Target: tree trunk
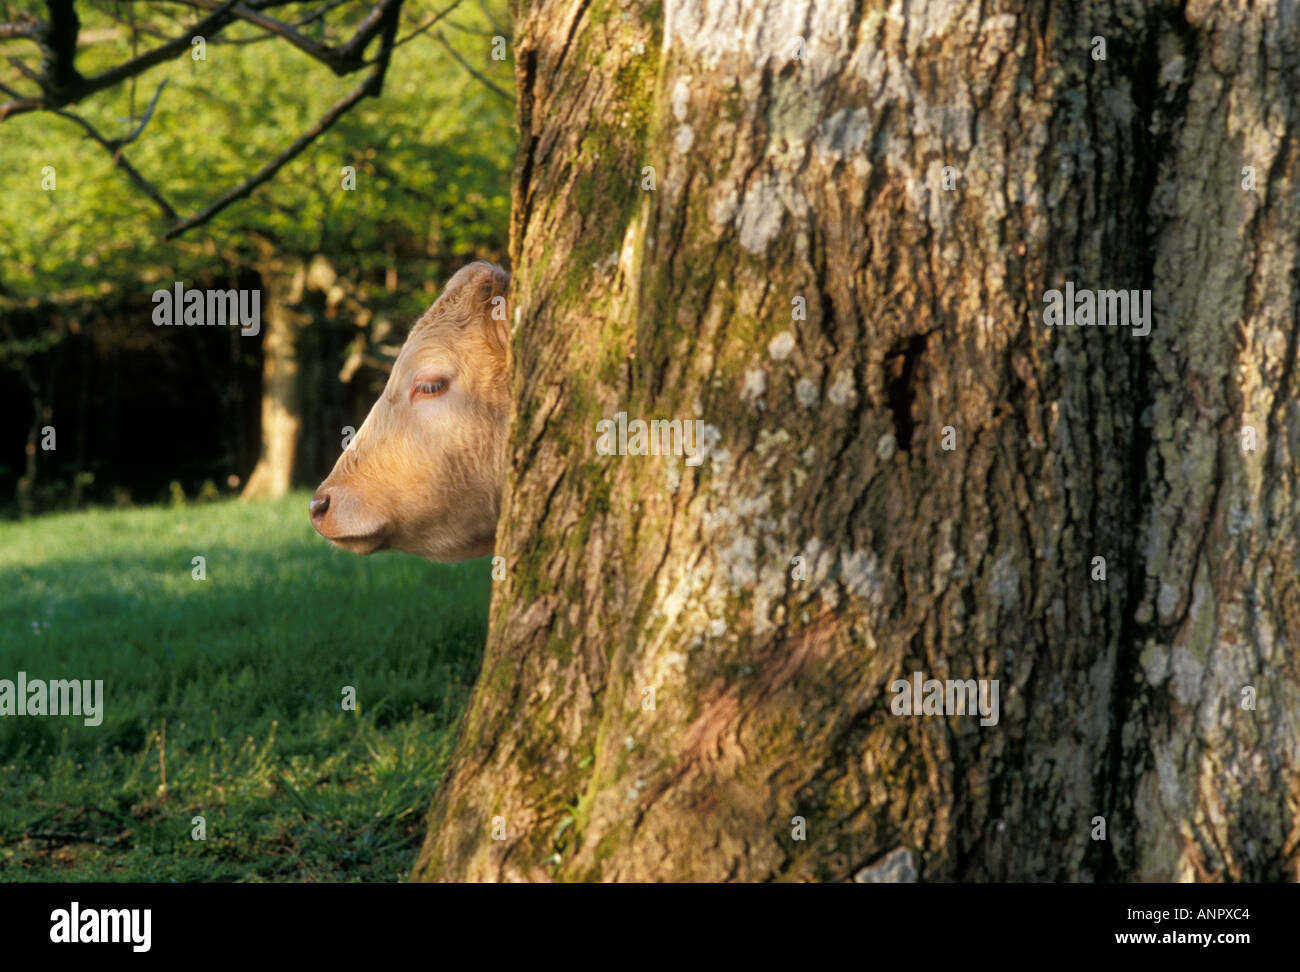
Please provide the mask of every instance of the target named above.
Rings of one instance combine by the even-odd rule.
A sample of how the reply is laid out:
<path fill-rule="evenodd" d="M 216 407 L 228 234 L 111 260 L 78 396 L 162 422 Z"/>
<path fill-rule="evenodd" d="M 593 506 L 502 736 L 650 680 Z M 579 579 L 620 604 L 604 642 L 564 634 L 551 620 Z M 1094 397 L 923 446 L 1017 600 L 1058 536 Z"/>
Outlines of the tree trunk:
<path fill-rule="evenodd" d="M 31 399 L 33 411 L 33 417 L 24 446 L 24 470 L 16 484 L 16 500 L 19 519 L 33 516 L 36 511 L 35 497 L 38 467 L 37 462 L 37 453 L 42 436 L 40 431 L 46 423 L 48 409 L 44 406 L 37 381 L 32 377 L 30 363 L 22 362 L 22 373 L 26 381 Z"/>
<path fill-rule="evenodd" d="M 1300 625 L 1297 358 L 1300 26 L 1269 3 L 1028 2 L 879 4 L 838 0 L 726 0 L 607 3 L 538 0 L 523 13 L 517 54 L 521 143 L 514 190 L 513 463 L 496 545 L 509 571 L 496 590 L 482 672 L 413 877 L 446 880 L 1297 880 L 1300 842 Z M 709 454 L 698 468 L 674 457 L 597 454 L 597 422 L 621 411 L 631 419 L 702 419 Z M 1152 291 L 1152 328 L 1045 326 L 1045 292 L 1076 287 Z M 998 680 L 1000 719 L 895 715 L 893 681 L 923 678 Z"/>
<path fill-rule="evenodd" d="M 241 493 L 241 500 L 282 497 L 291 486 L 298 440 L 302 425 L 301 410 L 300 366 L 296 356 L 301 316 L 289 308 L 301 298 L 305 274 L 303 266 L 291 274 L 277 263 L 264 259 L 259 269 L 262 282 L 263 374 L 261 420 L 261 448 L 258 460 Z"/>

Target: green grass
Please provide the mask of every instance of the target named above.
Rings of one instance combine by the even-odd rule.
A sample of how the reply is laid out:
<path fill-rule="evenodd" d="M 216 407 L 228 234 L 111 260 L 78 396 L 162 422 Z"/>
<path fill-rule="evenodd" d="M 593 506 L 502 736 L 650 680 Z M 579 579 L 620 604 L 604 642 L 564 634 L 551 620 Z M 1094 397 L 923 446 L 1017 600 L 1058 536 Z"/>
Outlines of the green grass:
<path fill-rule="evenodd" d="M 0 679 L 103 679 L 104 721 L 94 728 L 73 716 L 0 717 L 0 881 L 394 881 L 406 877 L 422 837 L 425 812 L 446 760 L 481 658 L 491 586 L 489 563 L 437 565 L 393 553 L 363 558 L 332 549 L 309 529 L 305 492 L 275 502 L 246 504 L 230 501 L 178 507 L 68 513 L 0 525 Z M 343 686 L 356 687 L 357 711 L 342 711 Z M 192 840 L 193 817 L 206 819 L 206 840 Z M 192 578 L 194 556 L 206 557 L 206 580 Z"/>

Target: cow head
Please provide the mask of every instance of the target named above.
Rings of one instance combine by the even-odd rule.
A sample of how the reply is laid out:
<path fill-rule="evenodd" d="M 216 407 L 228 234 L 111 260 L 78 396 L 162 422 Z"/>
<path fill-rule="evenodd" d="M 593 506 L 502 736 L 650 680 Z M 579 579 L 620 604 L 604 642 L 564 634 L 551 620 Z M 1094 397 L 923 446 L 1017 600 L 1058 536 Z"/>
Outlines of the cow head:
<path fill-rule="evenodd" d="M 509 398 L 506 350 L 508 327 L 504 310 L 509 277 L 501 268 L 480 261 L 461 269 L 410 332 L 381 396 L 309 504 L 314 529 L 335 545 L 362 555 L 389 548 L 440 561 L 457 561 L 491 553 L 504 480 Z"/>

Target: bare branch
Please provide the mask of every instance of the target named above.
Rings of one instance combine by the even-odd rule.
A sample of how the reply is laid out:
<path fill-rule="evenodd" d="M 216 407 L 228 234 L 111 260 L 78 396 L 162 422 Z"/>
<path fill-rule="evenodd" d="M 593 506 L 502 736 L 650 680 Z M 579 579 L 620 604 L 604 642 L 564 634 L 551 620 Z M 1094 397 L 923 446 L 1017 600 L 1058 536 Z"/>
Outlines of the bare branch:
<path fill-rule="evenodd" d="M 15 56 L 8 56 L 9 62 L 27 78 L 39 82 L 42 76 L 19 58 Z"/>
<path fill-rule="evenodd" d="M 143 35 L 150 36 L 160 40 L 167 41 L 172 39 L 171 35 L 155 27 L 145 24 L 139 24 L 131 20 L 125 19 L 117 13 L 115 7 L 96 5 L 95 9 L 118 24 L 132 29 Z M 80 41 L 84 44 L 89 38 L 87 34 L 83 34 Z M 134 9 L 132 6 L 129 10 L 133 13 Z M 115 32 L 114 40 L 118 36 Z"/>
<path fill-rule="evenodd" d="M 207 221 L 231 204 L 251 194 L 257 187 L 271 179 L 283 166 L 300 154 L 306 147 L 335 123 L 345 113 L 368 94 L 370 80 L 366 79 L 331 107 L 318 122 L 301 135 L 287 148 L 251 177 L 225 193 L 198 213 L 174 223 L 164 232 L 164 239 L 172 239 Z"/>
<path fill-rule="evenodd" d="M 364 50 L 370 40 L 382 25 L 395 32 L 397 24 L 397 16 L 400 12 L 402 0 L 381 0 L 363 21 L 352 38 L 338 49 L 340 55 L 359 66 L 363 61 Z M 388 47 L 391 52 L 392 36 L 388 40 Z"/>
<path fill-rule="evenodd" d="M 151 118 L 166 81 L 164 81 L 157 90 L 141 122 L 133 132 L 121 139 L 108 139 L 83 118 L 65 110 L 53 108 L 52 113 L 73 122 L 79 126 L 94 140 L 113 156 L 114 164 L 123 169 L 131 179 L 159 208 L 168 221 L 175 221 L 179 216 L 161 194 L 129 161 L 122 152 L 123 147 L 138 137 Z M 4 84 L 0 84 L 0 90 L 14 97 L 17 93 Z"/>
<path fill-rule="evenodd" d="M 0 23 L 0 41 L 14 39 L 24 38 L 36 41 L 38 37 L 38 31 L 40 22 L 34 19 L 13 23 Z"/>
<path fill-rule="evenodd" d="M 374 37 L 388 21 L 388 17 L 401 6 L 402 0 L 379 0 L 364 19 L 350 39 L 337 47 L 317 42 L 299 32 L 294 26 L 263 14 L 246 6 L 236 4 L 233 11 L 237 17 L 283 39 L 328 67 L 337 75 L 344 76 L 366 66 L 364 51 Z M 217 0 L 183 0 L 191 5 L 204 9 L 212 9 L 218 6 Z"/>
<path fill-rule="evenodd" d="M 242 4 L 235 0 L 176 0 L 212 13 L 185 31 L 180 36 L 124 63 L 87 79 L 76 71 L 74 60 L 80 23 L 71 0 L 48 0 L 51 16 L 48 23 L 36 22 L 29 28 L 45 55 L 40 73 L 25 72 L 41 87 L 41 96 L 18 97 L 0 107 L 0 122 L 12 115 L 73 104 L 94 93 L 117 84 L 185 51 L 194 37 L 219 30 L 239 18 L 285 40 L 322 63 L 340 77 L 376 63 L 365 61 L 364 53 L 371 40 L 399 13 L 404 0 L 378 0 L 348 41 L 336 47 L 315 42 L 289 24 L 259 12 L 273 2 Z M 15 31 L 28 24 L 5 25 Z M 322 16 L 329 5 L 315 12 Z"/>
<path fill-rule="evenodd" d="M 497 85 L 467 62 L 446 39 L 440 31 L 433 35 L 452 56 L 460 63 L 463 68 L 495 94 L 512 104 L 515 102 L 513 96 Z"/>
<path fill-rule="evenodd" d="M 378 0 L 348 41 L 336 47 L 316 43 L 296 29 L 348 1 L 330 0 L 294 26 L 263 14 L 262 9 L 284 5 L 284 0 L 175 0 L 211 13 L 176 37 L 151 50 L 87 79 L 77 72 L 74 61 L 80 26 L 72 0 L 48 0 L 50 22 L 2 26 L 28 28 L 20 36 L 30 36 L 40 45 L 44 58 L 40 73 L 14 61 L 41 89 L 40 96 L 25 96 L 1 83 L 0 89 L 13 100 L 0 105 L 0 119 L 26 111 L 47 110 L 76 124 L 113 156 L 114 162 L 158 207 L 169 223 L 163 238 L 171 240 L 208 221 L 235 202 L 250 195 L 323 134 L 362 99 L 380 94 L 396 42 L 404 0 Z M 281 37 L 342 75 L 366 66 L 372 69 L 366 78 L 335 104 L 313 125 L 261 169 L 190 217 L 182 218 L 151 183 L 125 157 L 123 149 L 137 139 L 152 118 L 166 82 L 159 86 L 137 127 L 123 138 L 107 138 L 86 120 L 62 107 L 136 76 L 152 66 L 184 52 L 195 36 L 214 33 L 238 20 L 253 24 L 273 36 Z M 401 42 L 422 34 L 456 8 L 461 0 L 457 0 Z M 373 61 L 365 61 L 365 50 L 377 34 L 381 37 L 380 51 Z M 480 76 L 481 80 L 506 99 L 510 96 Z M 17 29 L 8 31 L 8 36 L 19 36 Z M 467 70 L 476 73 L 457 55 Z"/>
<path fill-rule="evenodd" d="M 41 88 L 47 99 L 77 87 L 83 80 L 75 66 L 75 55 L 80 26 L 73 0 L 46 0 L 50 19 L 41 25 L 38 41 L 43 53 L 42 74 L 46 77 L 41 83 Z M 52 106 L 56 107 L 67 102 L 63 101 Z"/>
<path fill-rule="evenodd" d="M 383 81 L 393 48 L 400 10 L 399 2 L 387 5 L 388 17 L 380 25 L 383 29 L 381 51 L 370 75 L 330 108 L 312 127 L 303 133 L 287 148 L 256 173 L 220 197 L 195 215 L 175 223 L 166 230 L 163 238 L 170 240 L 207 221 L 233 203 L 251 194 L 257 187 L 271 179 L 283 166 L 296 157 L 321 135 L 331 127 L 349 110 L 366 97 L 378 95 L 382 90 Z"/>
<path fill-rule="evenodd" d="M 0 105 L 0 121 L 5 120 L 10 114 L 17 114 L 40 109 L 44 107 L 43 101 L 39 98 L 23 97 L 19 96 L 10 101 Z"/>
<path fill-rule="evenodd" d="M 157 205 L 167 220 L 173 221 L 178 218 L 177 213 L 156 188 L 133 166 L 122 152 L 121 147 L 124 141 L 107 139 L 87 121 L 71 112 L 61 109 L 52 109 L 53 114 L 71 121 L 83 128 L 87 134 L 113 156 L 114 164 L 123 169 L 131 180 Z"/>
<path fill-rule="evenodd" d="M 492 27 L 496 34 L 503 34 L 505 33 L 497 22 L 495 18 L 484 0 L 477 0 L 477 4 L 479 8 Z"/>
<path fill-rule="evenodd" d="M 459 6 L 462 0 L 454 0 L 448 7 L 436 14 L 424 24 L 406 36 L 395 42 L 394 47 L 399 47 L 425 33 Z"/>
<path fill-rule="evenodd" d="M 237 0 L 224 0 L 209 17 L 204 18 L 173 40 L 115 67 L 89 78 L 81 76 L 73 64 L 80 25 L 71 0 L 48 0 L 52 19 L 39 30 L 39 42 L 45 55 L 39 82 L 42 93 L 41 97 L 18 97 L 0 107 L 0 120 L 29 111 L 58 108 L 75 103 L 96 92 L 111 87 L 187 50 L 192 39 L 214 29 L 219 30 L 233 19 L 232 9 L 237 5 Z"/>
<path fill-rule="evenodd" d="M 291 25 L 244 6 L 236 4 L 233 11 L 239 19 L 255 25 L 273 35 L 279 36 L 314 58 L 329 66 L 339 74 L 346 74 L 348 71 L 341 71 L 334 65 L 335 56 L 331 47 L 316 42 L 302 34 Z M 215 0 L 185 0 L 192 5 L 204 9 L 213 9 L 219 5 Z"/>
<path fill-rule="evenodd" d="M 214 28 L 219 30 L 234 19 L 230 11 L 237 5 L 237 0 L 224 0 L 211 15 L 198 22 L 175 39 L 123 64 L 86 80 L 87 89 L 79 94 L 78 100 L 141 73 L 146 69 L 189 50 L 192 40 Z"/>
<path fill-rule="evenodd" d="M 117 142 L 118 150 L 134 141 L 141 133 L 151 119 L 161 94 L 167 83 L 165 79 L 160 83 L 139 124 L 134 131 Z"/>
<path fill-rule="evenodd" d="M 358 0 L 331 0 L 308 14 L 295 25 L 301 27 L 321 18 L 333 10 L 342 5 L 351 2 L 358 2 Z"/>

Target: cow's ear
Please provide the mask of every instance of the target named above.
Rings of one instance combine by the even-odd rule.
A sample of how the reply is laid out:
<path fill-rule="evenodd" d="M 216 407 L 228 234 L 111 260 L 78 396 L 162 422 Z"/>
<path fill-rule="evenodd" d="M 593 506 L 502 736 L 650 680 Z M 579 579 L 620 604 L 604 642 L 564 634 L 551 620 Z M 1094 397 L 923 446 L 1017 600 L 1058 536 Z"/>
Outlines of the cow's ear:
<path fill-rule="evenodd" d="M 444 319 L 456 320 L 461 326 L 481 326 L 490 345 L 504 356 L 508 340 L 510 327 L 508 301 L 510 276 L 503 269 L 496 265 L 480 261 L 462 268 L 449 281 L 431 311 Z"/>
<path fill-rule="evenodd" d="M 484 313 L 484 323 L 489 341 L 494 348 L 504 355 L 508 346 L 510 330 L 509 295 L 510 276 L 498 266 L 490 265 L 490 271 L 488 275 L 488 286 L 485 290 Z"/>

